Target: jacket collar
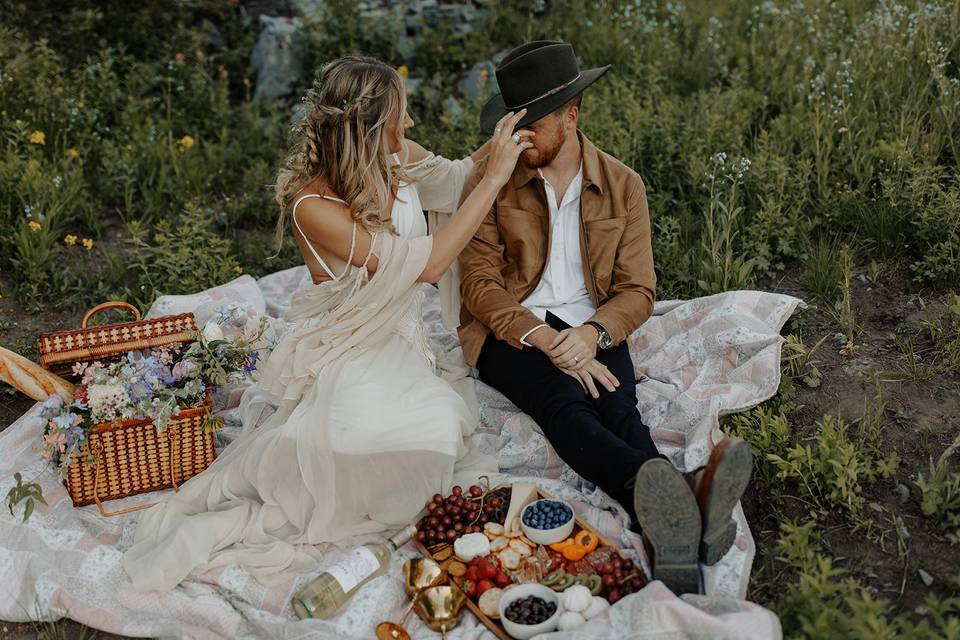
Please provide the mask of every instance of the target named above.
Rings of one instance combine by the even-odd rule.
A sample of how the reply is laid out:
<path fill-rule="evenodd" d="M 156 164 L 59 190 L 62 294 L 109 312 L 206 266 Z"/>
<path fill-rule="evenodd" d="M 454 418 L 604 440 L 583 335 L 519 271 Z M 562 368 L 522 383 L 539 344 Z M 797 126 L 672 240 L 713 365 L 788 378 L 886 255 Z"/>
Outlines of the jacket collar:
<path fill-rule="evenodd" d="M 578 128 L 577 135 L 581 145 L 583 180 L 582 186 L 584 190 L 591 186 L 595 187 L 599 193 L 603 195 L 603 180 L 600 165 L 599 151 L 593 143 Z M 513 175 L 514 188 L 519 188 L 525 185 L 531 180 L 540 176 L 538 169 L 527 167 L 522 161 L 518 161 L 516 168 Z"/>

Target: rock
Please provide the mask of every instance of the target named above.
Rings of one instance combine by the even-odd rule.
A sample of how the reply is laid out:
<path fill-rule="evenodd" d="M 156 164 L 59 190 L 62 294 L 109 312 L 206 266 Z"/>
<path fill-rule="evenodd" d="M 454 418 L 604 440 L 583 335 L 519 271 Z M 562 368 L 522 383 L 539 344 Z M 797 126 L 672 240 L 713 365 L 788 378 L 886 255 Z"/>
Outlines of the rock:
<path fill-rule="evenodd" d="M 289 124 L 293 125 L 300 121 L 305 116 L 307 109 L 306 103 L 302 101 L 298 101 L 291 107 L 291 115 L 289 120 Z"/>
<path fill-rule="evenodd" d="M 261 32 L 251 54 L 251 65 L 257 69 L 257 80 L 255 92 L 256 97 L 264 96 L 271 100 L 288 95 L 298 82 L 303 72 L 306 43 L 300 19 L 260 15 Z"/>
<path fill-rule="evenodd" d="M 906 503 L 910 498 L 910 492 L 908 487 L 902 483 L 897 482 L 895 489 L 895 492 L 897 496 L 898 501 L 902 504 Z"/>
<path fill-rule="evenodd" d="M 454 122 L 458 122 L 463 116 L 463 110 L 460 104 L 452 95 L 448 95 L 444 103 L 444 113 Z"/>
<path fill-rule="evenodd" d="M 475 64 L 458 82 L 458 92 L 472 102 L 476 102 L 482 97 L 487 97 L 500 92 L 496 79 L 494 62 L 484 61 Z"/>
<path fill-rule="evenodd" d="M 921 568 L 918 568 L 918 574 L 920 578 L 926 587 L 930 587 L 934 582 L 934 578 L 927 572 Z"/>
<path fill-rule="evenodd" d="M 294 0 L 293 4 L 297 14 L 306 18 L 315 19 L 321 18 L 326 12 L 327 5 L 326 0 Z"/>

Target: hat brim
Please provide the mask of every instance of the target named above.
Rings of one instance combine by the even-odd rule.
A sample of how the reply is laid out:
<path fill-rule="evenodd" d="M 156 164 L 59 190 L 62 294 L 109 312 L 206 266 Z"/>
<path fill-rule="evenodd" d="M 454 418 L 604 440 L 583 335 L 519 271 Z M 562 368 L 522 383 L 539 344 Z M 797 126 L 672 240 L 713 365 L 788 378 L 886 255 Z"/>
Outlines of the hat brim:
<path fill-rule="evenodd" d="M 563 90 L 535 102 L 527 106 L 527 113 L 517 124 L 518 129 L 538 120 L 559 108 L 579 94 L 601 77 L 610 69 L 611 65 L 582 71 L 579 79 Z M 489 99 L 482 109 L 480 117 L 480 125 L 483 132 L 487 134 L 492 134 L 497 123 L 508 111 L 501 94 L 497 94 Z"/>

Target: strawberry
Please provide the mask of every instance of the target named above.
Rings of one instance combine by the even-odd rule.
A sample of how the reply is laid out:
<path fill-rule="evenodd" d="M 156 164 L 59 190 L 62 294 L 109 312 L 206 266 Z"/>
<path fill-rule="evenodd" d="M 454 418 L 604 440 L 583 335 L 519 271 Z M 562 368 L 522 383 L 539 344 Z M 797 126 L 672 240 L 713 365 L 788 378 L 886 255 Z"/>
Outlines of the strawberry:
<path fill-rule="evenodd" d="M 477 584 L 476 591 L 476 595 L 478 598 L 482 596 L 484 592 L 496 586 L 489 580 L 483 579 Z"/>
<path fill-rule="evenodd" d="M 511 579 L 506 573 L 502 571 L 498 571 L 494 579 L 496 586 L 500 588 L 504 588 L 511 584 Z"/>
<path fill-rule="evenodd" d="M 474 581 L 468 580 L 463 583 L 463 590 L 466 595 L 471 598 L 477 597 L 477 583 Z"/>
<path fill-rule="evenodd" d="M 474 583 L 478 581 L 478 570 L 477 565 L 471 564 L 467 569 L 465 575 L 466 579 Z"/>
<path fill-rule="evenodd" d="M 497 569 L 490 561 L 485 561 L 479 564 L 477 574 L 482 579 L 494 579 L 497 574 Z"/>

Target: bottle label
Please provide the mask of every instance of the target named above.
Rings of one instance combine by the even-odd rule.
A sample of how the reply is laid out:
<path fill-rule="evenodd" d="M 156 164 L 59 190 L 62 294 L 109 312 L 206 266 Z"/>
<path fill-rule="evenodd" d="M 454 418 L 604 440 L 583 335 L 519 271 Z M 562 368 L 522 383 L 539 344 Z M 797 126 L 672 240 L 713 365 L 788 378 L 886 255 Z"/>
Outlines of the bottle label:
<path fill-rule="evenodd" d="M 361 582 L 380 568 L 379 560 L 367 547 L 362 546 L 353 550 L 350 554 L 328 569 L 328 573 L 336 579 L 344 593 L 348 593 Z"/>

